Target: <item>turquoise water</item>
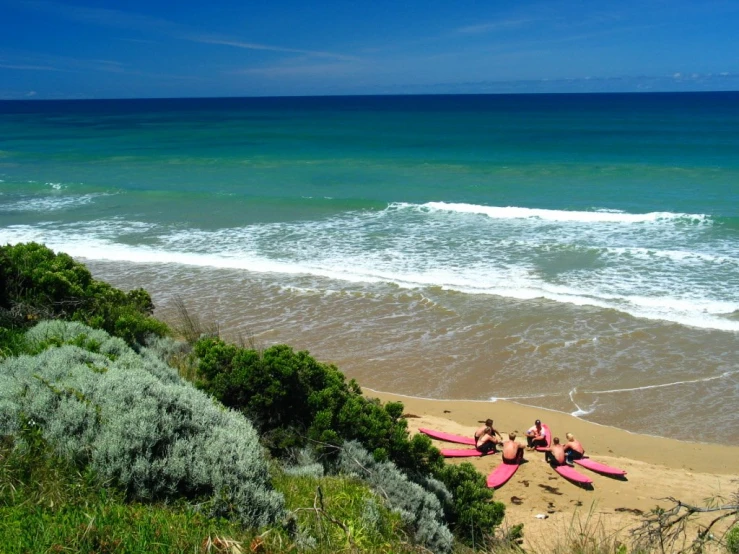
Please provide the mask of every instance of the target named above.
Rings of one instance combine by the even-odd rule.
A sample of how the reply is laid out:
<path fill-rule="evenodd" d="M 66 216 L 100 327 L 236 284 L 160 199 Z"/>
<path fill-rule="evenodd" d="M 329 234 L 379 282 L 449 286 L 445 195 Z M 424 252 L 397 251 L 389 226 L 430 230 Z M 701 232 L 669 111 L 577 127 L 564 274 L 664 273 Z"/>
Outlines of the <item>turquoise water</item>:
<path fill-rule="evenodd" d="M 36 240 L 88 262 L 100 276 L 127 286 L 147 285 L 164 313 L 176 287 L 205 309 L 215 304 L 226 329 L 264 332 L 266 342 L 287 341 L 339 362 L 345 371 L 373 388 L 432 397 L 506 397 L 643 432 L 677 435 L 656 413 L 696 415 L 696 401 L 707 405 L 695 428 L 714 424 L 708 411 L 739 397 L 739 93 L 358 97 L 47 102 L 0 102 L 0 243 Z M 415 360 L 430 353 L 449 358 L 419 367 Z M 495 385 L 470 388 L 471 383 L 493 378 Z M 737 427 L 739 415 L 720 421 Z M 603 357 L 620 363 L 605 369 Z"/>

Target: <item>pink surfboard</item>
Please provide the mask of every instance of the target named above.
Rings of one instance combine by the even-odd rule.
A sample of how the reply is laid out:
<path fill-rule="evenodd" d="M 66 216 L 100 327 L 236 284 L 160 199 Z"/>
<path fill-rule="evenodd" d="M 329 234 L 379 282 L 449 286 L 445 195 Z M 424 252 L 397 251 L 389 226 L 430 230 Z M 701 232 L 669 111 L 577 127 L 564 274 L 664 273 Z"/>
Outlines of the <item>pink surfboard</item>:
<path fill-rule="evenodd" d="M 503 485 L 514 475 L 520 464 L 509 464 L 501 463 L 487 476 L 487 486 L 490 488 L 497 488 Z"/>
<path fill-rule="evenodd" d="M 567 479 L 575 482 L 584 484 L 588 484 L 592 483 L 592 479 L 578 472 L 569 466 L 565 465 L 560 465 L 558 466 L 553 466 L 554 470 L 559 474 Z"/>
<path fill-rule="evenodd" d="M 578 460 L 573 460 L 574 463 L 593 471 L 608 475 L 621 476 L 626 475 L 626 471 L 597 462 L 589 458 L 586 457 Z"/>
<path fill-rule="evenodd" d="M 444 457 L 477 457 L 481 456 L 495 453 L 495 451 L 491 451 L 485 454 L 473 448 L 471 449 L 441 449 L 441 452 Z"/>
<path fill-rule="evenodd" d="M 475 446 L 475 442 L 474 438 L 448 433 L 431 429 L 419 428 L 419 432 L 423 433 L 432 438 L 444 441 Z"/>

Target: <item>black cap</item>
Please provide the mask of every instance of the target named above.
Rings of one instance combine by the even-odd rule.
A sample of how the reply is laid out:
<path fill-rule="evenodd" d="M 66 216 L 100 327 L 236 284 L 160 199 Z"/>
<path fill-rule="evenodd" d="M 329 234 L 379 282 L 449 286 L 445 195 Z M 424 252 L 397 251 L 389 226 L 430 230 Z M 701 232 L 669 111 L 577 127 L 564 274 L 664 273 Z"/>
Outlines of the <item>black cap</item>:
<path fill-rule="evenodd" d="M 535 424 L 541 424 L 541 422 L 538 418 L 535 422 Z"/>

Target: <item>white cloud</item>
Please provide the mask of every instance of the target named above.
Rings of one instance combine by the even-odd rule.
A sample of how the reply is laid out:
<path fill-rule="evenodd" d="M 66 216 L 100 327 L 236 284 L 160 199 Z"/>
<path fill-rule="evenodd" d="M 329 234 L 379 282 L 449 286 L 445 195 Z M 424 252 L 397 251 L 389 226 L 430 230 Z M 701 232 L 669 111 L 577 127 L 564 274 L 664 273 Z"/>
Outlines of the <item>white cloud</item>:
<path fill-rule="evenodd" d="M 457 28 L 455 32 L 463 34 L 479 34 L 507 28 L 516 28 L 535 21 L 528 19 L 517 19 L 515 20 L 507 20 L 484 23 Z"/>
<path fill-rule="evenodd" d="M 301 54 L 316 57 L 330 58 L 347 61 L 353 61 L 359 59 L 355 57 L 331 52 L 307 50 L 254 43 L 225 39 L 198 37 L 191 37 L 187 40 L 208 44 L 222 45 L 245 49 L 270 51 Z"/>

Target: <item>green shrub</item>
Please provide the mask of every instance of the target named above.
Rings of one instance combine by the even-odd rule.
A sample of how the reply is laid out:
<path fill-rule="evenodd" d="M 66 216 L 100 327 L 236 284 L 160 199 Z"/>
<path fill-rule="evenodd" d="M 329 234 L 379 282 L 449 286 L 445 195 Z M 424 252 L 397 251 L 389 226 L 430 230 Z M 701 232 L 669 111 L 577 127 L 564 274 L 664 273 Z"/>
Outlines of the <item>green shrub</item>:
<path fill-rule="evenodd" d="M 286 345 L 273 346 L 262 353 L 228 344 L 220 339 L 210 337 L 199 340 L 192 351 L 198 360 L 198 385 L 230 407 L 246 414 L 255 424 L 274 455 L 283 457 L 291 451 L 309 444 L 339 446 L 348 441 L 356 441 L 369 451 L 376 462 L 391 462 L 406 474 L 407 478 L 435 496 L 444 508 L 446 519 L 464 541 L 473 542 L 475 533 L 488 532 L 503 519 L 503 504 L 490 502 L 493 492 L 487 488 L 484 477 L 469 464 L 460 469 L 456 466 L 445 466 L 443 458 L 427 436 L 418 433 L 410 439 L 401 403 L 392 402 L 382 405 L 379 400 L 365 398 L 355 381 L 347 381 L 335 366 L 318 362 L 306 352 L 295 352 Z M 323 451 L 324 459 L 330 459 L 336 450 L 329 448 Z"/>
<path fill-rule="evenodd" d="M 502 522 L 506 507 L 501 503 L 493 501 L 493 491 L 487 487 L 485 477 L 476 470 L 471 463 L 463 463 L 458 465 L 446 465 L 437 477 L 443 482 L 453 497 L 453 506 L 448 511 L 447 520 L 457 537 L 468 544 L 472 544 L 476 541 L 480 542 L 481 538 L 492 535 L 495 528 Z"/>
<path fill-rule="evenodd" d="M 62 319 L 79 321 L 124 339 L 129 344 L 143 344 L 148 335 L 164 336 L 168 331 L 167 325 L 151 317 L 154 307 L 149 294 L 141 288 L 126 293 L 94 278 L 84 265 L 74 261 L 69 255 L 62 253 L 56 254 L 44 245 L 34 243 L 0 246 L 0 325 L 15 328 L 25 328 L 43 319 Z"/>
<path fill-rule="evenodd" d="M 3 327 L 0 327 L 0 359 L 12 356 L 16 356 L 25 352 L 25 347 L 24 332 L 19 329 L 11 329 Z"/>
<path fill-rule="evenodd" d="M 286 506 L 294 520 L 292 539 L 298 551 L 333 552 L 339 551 L 352 552 L 385 552 L 389 553 L 418 552 L 412 545 L 401 545 L 399 539 L 405 538 L 404 525 L 398 513 L 391 511 L 384 501 L 363 482 L 355 479 L 339 476 L 318 477 L 305 475 L 284 474 L 278 471 L 275 477 L 275 487 L 285 495 Z M 275 549 L 280 552 L 288 549 Z"/>
<path fill-rule="evenodd" d="M 390 460 L 406 470 L 424 474 L 443 468 L 443 457 L 426 436 L 417 436 L 409 441 L 406 421 L 401 417 L 403 406 L 399 403 L 389 403 L 384 406 L 378 401 L 365 398 L 355 380 L 348 381 L 335 366 L 318 362 L 305 351 L 297 352 L 285 345 L 272 346 L 261 353 L 253 349 L 240 348 L 216 338 L 202 338 L 194 346 L 194 354 L 198 359 L 198 386 L 213 395 L 226 405 L 243 413 L 253 421 L 275 455 L 282 456 L 290 449 L 305 446 L 309 439 L 319 443 L 339 445 L 346 440 L 357 440 L 379 460 Z"/>
<path fill-rule="evenodd" d="M 376 492 L 384 497 L 391 508 L 399 513 L 406 524 L 412 529 L 414 540 L 434 552 L 441 553 L 450 552 L 453 545 L 453 536 L 444 523 L 444 512 L 437 496 L 429 492 L 419 485 L 410 481 L 406 475 L 390 462 L 378 462 L 356 441 L 345 442 L 338 460 L 338 468 L 342 473 L 355 476 L 369 484 Z"/>
<path fill-rule="evenodd" d="M 739 525 L 736 525 L 730 529 L 726 535 L 725 539 L 726 543 L 726 548 L 730 554 L 739 554 Z"/>
<path fill-rule="evenodd" d="M 0 424 L 17 437 L 29 420 L 41 429 L 44 437 L 60 455 L 83 467 L 88 466 L 104 479 L 114 482 L 133 499 L 147 500 L 187 498 L 207 501 L 211 513 L 236 518 L 248 525 L 258 527 L 276 520 L 282 513 L 282 499 L 270 486 L 268 468 L 253 428 L 241 415 L 216 405 L 211 398 L 180 379 L 157 355 L 144 349 L 140 356 L 120 340 L 75 323 L 54 322 L 42 325 L 26 334 L 29 344 L 50 346 L 35 356 L 26 355 L 0 361 Z"/>
<path fill-rule="evenodd" d="M 16 448 L 0 450 L 0 548 L 4 554 L 26 554 L 32 552 L 141 553 L 199 552 L 205 538 L 219 536 L 247 542 L 251 537 L 238 523 L 208 518 L 191 507 L 180 505 L 160 506 L 126 502 L 119 492 L 103 487 L 93 471 L 80 472 L 67 460 L 56 455 L 40 436 L 40 427 L 29 426 L 21 432 L 24 436 Z"/>

